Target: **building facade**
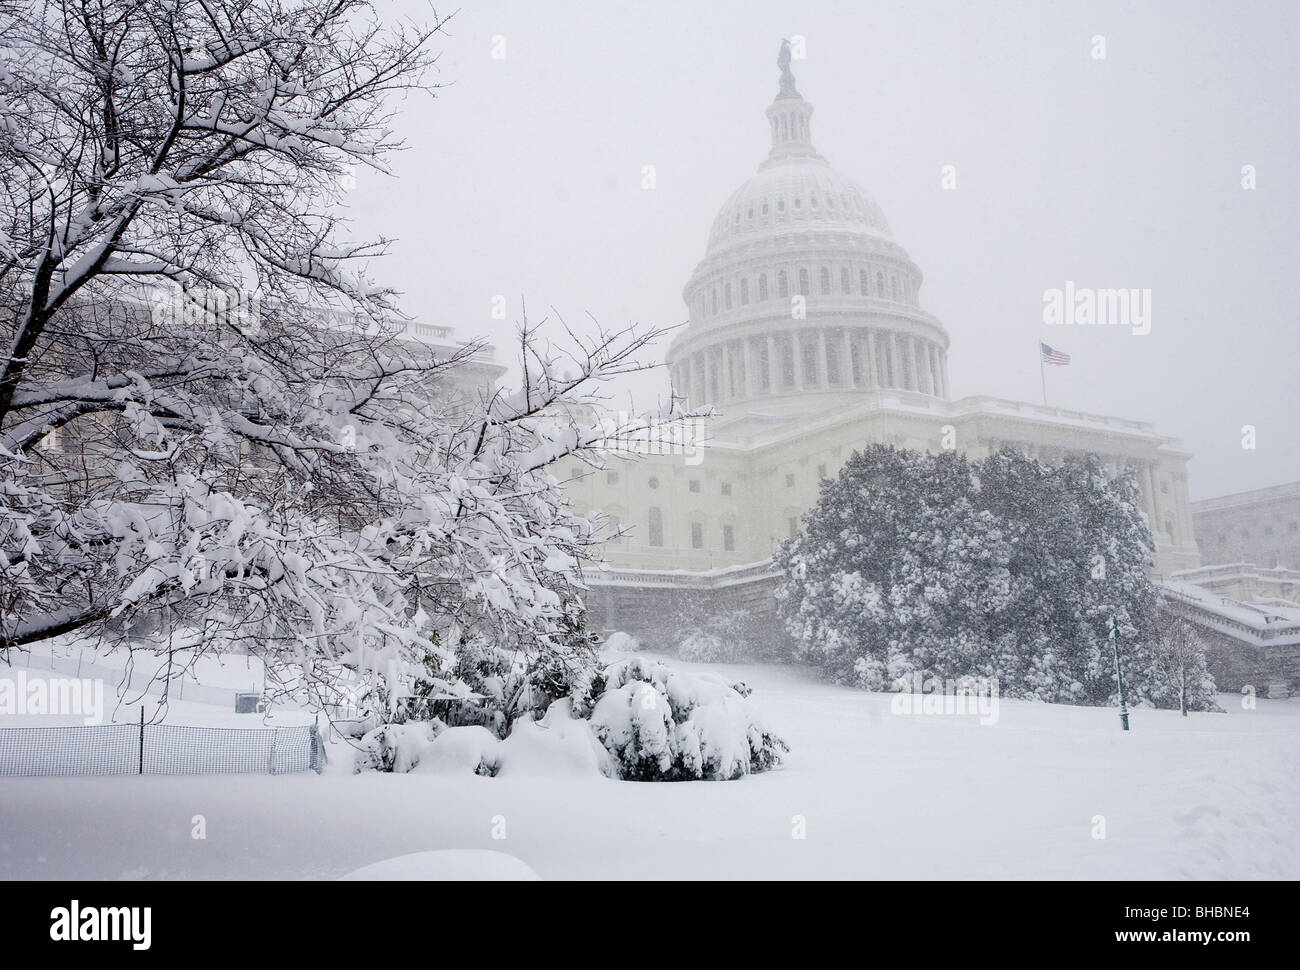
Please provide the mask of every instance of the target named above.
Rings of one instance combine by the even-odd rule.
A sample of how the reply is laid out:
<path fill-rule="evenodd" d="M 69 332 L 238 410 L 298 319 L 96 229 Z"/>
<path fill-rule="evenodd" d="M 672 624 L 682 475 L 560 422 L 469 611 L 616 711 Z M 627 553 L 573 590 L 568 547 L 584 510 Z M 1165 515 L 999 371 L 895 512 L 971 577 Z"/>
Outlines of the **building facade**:
<path fill-rule="evenodd" d="M 1265 569 L 1280 567 L 1292 569 L 1300 568 L 1300 481 L 1287 484 L 1242 492 L 1194 502 L 1191 507 L 1196 537 L 1205 565 L 1248 564 Z"/>
<path fill-rule="evenodd" d="M 607 469 L 566 468 L 571 500 L 580 511 L 599 509 L 628 534 L 608 544 L 607 567 L 592 574 L 589 604 L 596 629 L 623 629 L 653 642 L 663 634 L 664 603 L 690 598 L 755 599 L 740 589 L 745 583 L 771 584 L 767 560 L 817 499 L 819 480 L 836 474 L 852 452 L 876 441 L 932 453 L 951 448 L 976 458 L 1009 446 L 1050 462 L 1081 451 L 1099 454 L 1114 472 L 1134 468 L 1157 545 L 1157 570 L 1163 575 L 1199 565 L 1187 485 L 1188 452 L 1146 422 L 982 396 L 951 399 L 949 391 L 949 332 L 921 303 L 922 272 L 891 232 L 884 213 L 867 192 L 816 152 L 811 135 L 812 110 L 784 65 L 781 91 L 766 111 L 770 150 L 755 174 L 730 195 L 713 220 L 704 254 L 682 291 L 690 318 L 665 355 L 675 394 L 690 408 L 713 408 L 714 416 L 683 446 L 651 442 L 649 455 L 611 450 Z"/>

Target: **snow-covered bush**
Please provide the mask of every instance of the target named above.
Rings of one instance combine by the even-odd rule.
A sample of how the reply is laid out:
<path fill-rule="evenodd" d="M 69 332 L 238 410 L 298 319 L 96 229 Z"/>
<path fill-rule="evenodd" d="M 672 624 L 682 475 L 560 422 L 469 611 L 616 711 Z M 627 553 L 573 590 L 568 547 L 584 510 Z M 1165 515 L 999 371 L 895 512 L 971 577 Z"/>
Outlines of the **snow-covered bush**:
<path fill-rule="evenodd" d="M 707 611 L 696 604 L 682 611 L 676 621 L 671 639 L 680 659 L 693 662 L 731 663 L 754 662 L 777 662 L 788 659 L 788 644 L 775 617 L 763 616 L 742 609 Z"/>
<path fill-rule="evenodd" d="M 875 444 L 851 457 L 836 479 L 823 481 L 818 502 L 803 519 L 803 532 L 785 543 L 776 557 L 785 574 L 776 598 L 799 655 L 839 681 L 874 690 L 893 690 L 919 673 L 924 679 L 996 678 L 1003 696 L 1079 704 L 1113 704 L 1118 696 L 1109 624 L 1119 621 L 1129 701 L 1175 707 L 1181 692 L 1171 690 L 1158 662 L 1155 588 L 1149 574 L 1154 546 L 1134 474 L 1112 475 L 1097 456 L 1074 456 L 1053 467 L 1009 450 L 976 462 L 951 452 L 934 456 Z M 1212 705 L 1212 689 L 1198 668 L 1185 694 L 1193 710 Z"/>
<path fill-rule="evenodd" d="M 788 749 L 786 743 L 766 729 L 747 696 L 747 692 L 712 674 L 689 674 L 672 670 L 662 662 L 633 658 L 612 665 L 601 676 L 597 686 L 575 702 L 575 712 L 581 716 L 587 708 L 596 736 L 616 760 L 623 778 L 631 780 L 729 780 L 777 766 Z"/>
<path fill-rule="evenodd" d="M 736 659 L 737 648 L 736 644 L 710 632 L 696 629 L 688 632 L 678 644 L 677 653 L 682 660 L 693 662 L 727 662 Z"/>
<path fill-rule="evenodd" d="M 388 724 L 365 735 L 356 760 L 356 770 L 440 772 L 487 775 L 603 776 L 638 781 L 730 780 L 778 766 L 788 746 L 765 727 L 749 699 L 749 688 L 709 674 L 685 674 L 656 661 L 632 658 L 590 675 L 574 696 L 554 701 L 540 718 L 533 712 L 516 719 L 504 741 L 483 726 L 446 727 L 440 720 Z"/>
<path fill-rule="evenodd" d="M 615 632 L 606 639 L 602 646 L 603 651 L 611 653 L 636 653 L 640 648 L 639 641 L 634 637 L 624 632 Z"/>
<path fill-rule="evenodd" d="M 366 733 L 360 740 L 357 752 L 354 771 L 359 772 L 368 770 L 399 773 L 410 772 L 420 761 L 421 757 L 443 730 L 444 726 L 438 721 L 416 721 L 399 724 L 385 724 Z"/>

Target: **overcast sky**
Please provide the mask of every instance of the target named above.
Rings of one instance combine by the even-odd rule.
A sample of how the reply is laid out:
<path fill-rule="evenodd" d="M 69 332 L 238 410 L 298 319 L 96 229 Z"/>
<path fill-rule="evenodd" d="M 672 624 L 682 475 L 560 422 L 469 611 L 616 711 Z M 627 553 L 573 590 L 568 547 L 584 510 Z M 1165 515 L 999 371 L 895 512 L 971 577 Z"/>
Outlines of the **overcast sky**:
<path fill-rule="evenodd" d="M 352 199 L 357 234 L 398 236 L 391 255 L 373 269 L 403 291 L 410 314 L 494 342 L 505 359 L 524 296 L 531 320 L 558 310 L 573 325 L 592 315 L 606 325 L 674 325 L 687 319 L 681 296 L 719 206 L 767 154 L 765 109 L 778 89 L 777 48 L 782 37 L 805 37 L 808 57 L 792 64 L 801 94 L 815 106 L 811 135 L 819 151 L 878 200 L 897 238 L 925 274 L 920 303 L 947 326 L 952 396 L 983 394 L 1040 402 L 1039 338 L 1074 355 L 1071 366 L 1047 369 L 1050 404 L 1151 421 L 1192 450 L 1191 491 L 1195 498 L 1300 479 L 1300 328 L 1295 307 L 1300 209 L 1300 132 L 1296 72 L 1300 49 L 1300 3 L 923 2 L 535 3 L 465 3 L 441 40 L 437 98 L 413 97 L 401 106 L 400 124 L 410 149 L 396 159 L 396 179 L 362 173 Z M 1152 331 L 1043 325 L 1043 292 L 1068 280 L 1087 287 L 1151 289 Z M 506 321 L 490 317 L 496 294 L 510 301 Z M 943 165 L 956 166 L 957 190 L 941 188 Z M 1257 428 L 1257 450 L 1241 448 L 1243 425 Z M 1242 189 L 1242 166 L 1256 168 L 1257 189 Z M 657 188 L 641 188 L 645 165 L 655 165 Z M 1092 58 L 1094 35 L 1105 36 L 1106 59 Z M 421 16 L 423 3 L 379 4 Z M 493 59 L 494 37 L 504 39 L 505 58 Z"/>

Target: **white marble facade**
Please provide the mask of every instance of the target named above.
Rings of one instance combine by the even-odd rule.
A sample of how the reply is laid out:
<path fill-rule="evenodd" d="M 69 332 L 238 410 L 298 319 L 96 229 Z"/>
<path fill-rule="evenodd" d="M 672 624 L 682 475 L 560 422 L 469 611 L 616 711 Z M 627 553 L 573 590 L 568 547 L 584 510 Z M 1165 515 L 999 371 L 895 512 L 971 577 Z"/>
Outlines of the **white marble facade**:
<path fill-rule="evenodd" d="M 975 457 L 1008 445 L 1052 461 L 1071 451 L 1100 453 L 1114 468 L 1136 467 L 1157 546 L 1157 572 L 1162 574 L 1199 565 L 1187 495 L 1187 452 L 1147 423 L 979 396 L 952 401 L 949 396 L 948 333 L 919 303 L 922 273 L 891 233 L 882 210 L 863 189 L 817 154 L 810 139 L 812 108 L 790 84 L 767 110 L 772 149 L 755 174 L 727 199 L 714 221 L 704 256 L 682 291 L 691 319 L 665 355 L 674 390 L 691 407 L 711 406 L 715 411 L 696 448 L 661 447 L 670 454 L 610 455 L 608 470 L 595 471 L 577 463 L 566 469 L 571 497 L 578 509 L 600 509 L 631 533 L 608 546 L 609 566 L 629 570 L 708 570 L 765 560 L 817 498 L 819 478 L 835 474 L 854 449 L 876 441 L 933 452 L 948 446 Z"/>

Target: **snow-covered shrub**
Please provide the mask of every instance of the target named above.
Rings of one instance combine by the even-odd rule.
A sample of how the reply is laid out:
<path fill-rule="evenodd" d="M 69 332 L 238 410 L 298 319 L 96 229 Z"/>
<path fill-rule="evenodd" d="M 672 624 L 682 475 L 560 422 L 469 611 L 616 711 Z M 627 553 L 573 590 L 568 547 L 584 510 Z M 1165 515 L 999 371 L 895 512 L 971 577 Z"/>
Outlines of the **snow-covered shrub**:
<path fill-rule="evenodd" d="M 597 737 L 616 761 L 622 777 L 629 780 L 728 780 L 775 767 L 789 747 L 764 727 L 745 690 L 711 674 L 689 674 L 673 670 L 661 662 L 633 658 L 612 665 L 601 674 L 599 685 L 574 703 L 577 716 L 588 714 Z"/>
<path fill-rule="evenodd" d="M 602 650 L 611 653 L 636 653 L 640 648 L 639 640 L 629 634 L 622 632 L 615 632 L 608 637 L 602 646 Z"/>
<path fill-rule="evenodd" d="M 683 611 L 676 622 L 672 639 L 680 659 L 691 662 L 728 663 L 756 662 L 772 662 L 789 659 L 787 642 L 781 638 L 780 625 L 773 616 L 759 616 L 745 610 L 730 610 L 707 612 L 697 606 Z"/>
<path fill-rule="evenodd" d="M 417 764 L 410 766 L 419 773 L 472 774 L 491 777 L 497 774 L 500 766 L 499 739 L 491 731 L 479 726 L 449 727 L 439 733 L 420 753 Z"/>
<path fill-rule="evenodd" d="M 1078 704 L 1113 704 L 1118 696 L 1109 624 L 1119 622 L 1130 702 L 1176 707 L 1182 695 L 1193 710 L 1212 705 L 1212 686 L 1193 660 L 1183 664 L 1188 690 L 1172 690 L 1159 662 L 1156 593 L 1149 574 L 1154 546 L 1134 474 L 1113 475 L 1096 455 L 1072 456 L 1054 467 L 1009 450 L 975 461 L 951 452 L 931 455 L 874 444 L 852 456 L 836 479 L 823 481 L 819 500 L 804 518 L 802 533 L 784 543 L 776 558 L 784 574 L 777 602 L 800 655 L 838 681 L 874 690 L 890 690 L 918 674 L 925 679 L 995 678 L 1004 696 Z"/>
<path fill-rule="evenodd" d="M 429 677 L 417 680 L 413 695 L 394 716 L 395 720 L 436 718 L 452 726 L 476 725 L 486 727 L 500 737 L 506 736 L 516 719 L 542 716 L 556 700 L 567 696 L 586 683 L 595 667 L 598 648 L 597 637 L 585 631 L 585 617 L 579 608 L 560 617 L 556 633 L 540 644 L 518 637 L 498 642 L 482 637 L 463 636 L 456 651 L 441 650 L 440 636 L 434 634 L 426 661 Z M 459 686 L 450 692 L 446 686 L 449 682 Z"/>
<path fill-rule="evenodd" d="M 640 781 L 729 780 L 776 767 L 789 747 L 766 728 L 750 700 L 750 688 L 714 675 L 678 672 L 663 663 L 634 657 L 588 673 L 571 696 L 552 702 L 542 717 L 532 710 L 514 720 L 504 741 L 484 725 L 448 727 L 438 719 L 385 725 L 368 733 L 362 740 L 356 770 L 495 775 L 600 776 Z"/>
<path fill-rule="evenodd" d="M 443 730 L 443 725 L 437 721 L 414 721 L 400 724 L 385 724 L 368 732 L 361 738 L 354 765 L 354 772 L 373 771 L 404 773 L 413 769 Z"/>

